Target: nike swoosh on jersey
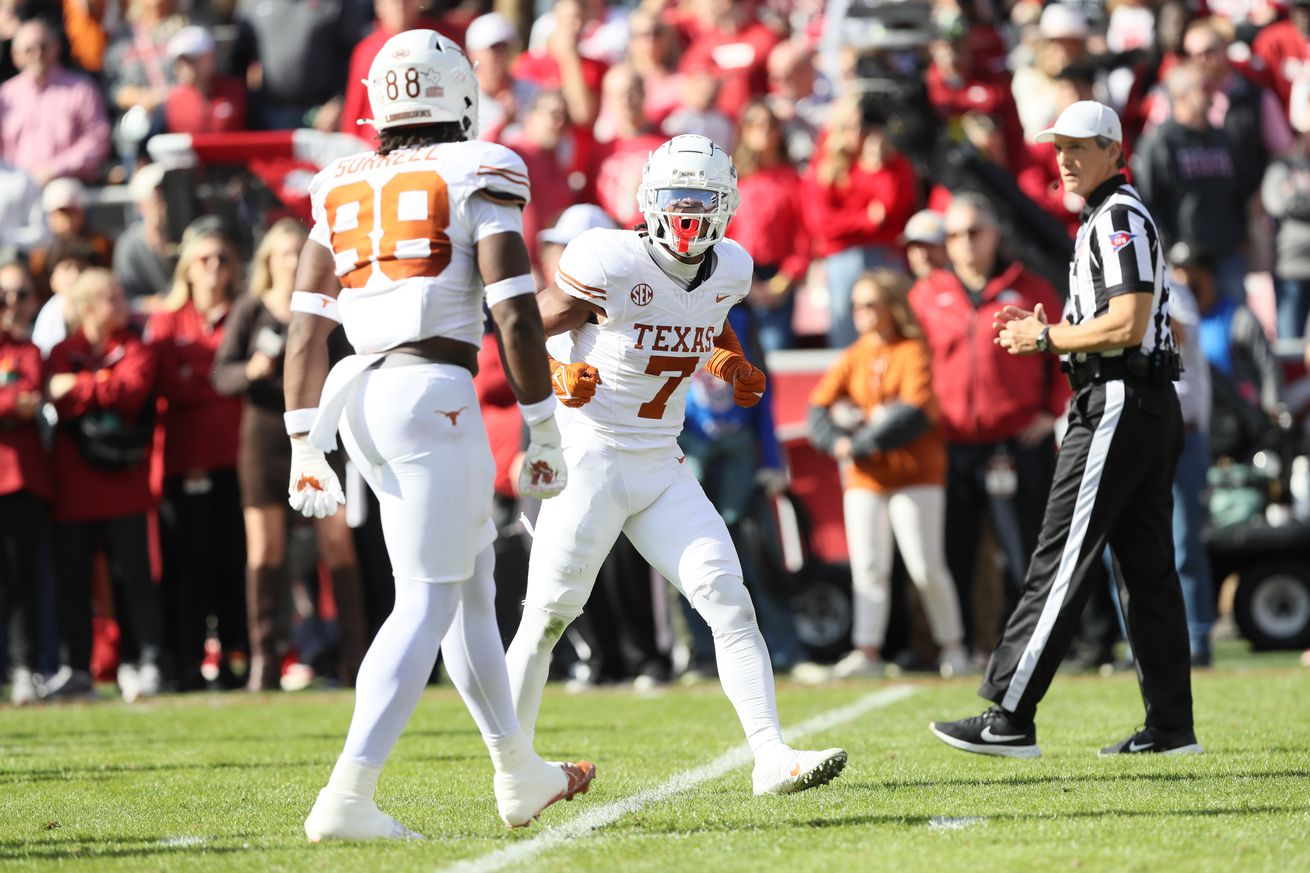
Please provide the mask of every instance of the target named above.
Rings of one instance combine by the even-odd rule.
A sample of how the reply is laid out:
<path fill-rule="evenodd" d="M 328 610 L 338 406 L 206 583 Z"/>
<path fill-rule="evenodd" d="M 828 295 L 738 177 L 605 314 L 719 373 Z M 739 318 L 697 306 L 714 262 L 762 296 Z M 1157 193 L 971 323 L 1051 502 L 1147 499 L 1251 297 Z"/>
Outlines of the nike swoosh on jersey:
<path fill-rule="evenodd" d="M 722 302 L 727 299 L 728 299 L 729 295 L 716 295 L 716 302 Z"/>
<path fill-rule="evenodd" d="M 980 734 L 981 738 L 986 742 L 994 743 L 1007 742 L 1023 739 L 1023 735 L 998 735 L 992 732 L 991 725 L 987 725 Z"/>

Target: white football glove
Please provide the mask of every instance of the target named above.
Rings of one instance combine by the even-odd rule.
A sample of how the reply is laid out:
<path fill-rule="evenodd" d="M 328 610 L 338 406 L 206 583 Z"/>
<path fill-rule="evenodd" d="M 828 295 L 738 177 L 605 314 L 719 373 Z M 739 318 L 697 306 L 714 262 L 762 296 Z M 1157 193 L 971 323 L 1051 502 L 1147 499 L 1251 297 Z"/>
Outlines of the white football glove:
<path fill-rule="evenodd" d="M 520 494 L 541 499 L 548 499 L 561 493 L 567 482 L 567 471 L 561 447 L 561 437 L 556 421 L 552 417 L 530 426 L 530 443 L 520 468 L 518 485 Z"/>
<path fill-rule="evenodd" d="M 292 457 L 289 491 L 289 505 L 307 518 L 325 518 L 334 514 L 345 499 L 341 484 L 326 460 L 324 453 L 311 445 L 305 437 L 291 437 Z"/>

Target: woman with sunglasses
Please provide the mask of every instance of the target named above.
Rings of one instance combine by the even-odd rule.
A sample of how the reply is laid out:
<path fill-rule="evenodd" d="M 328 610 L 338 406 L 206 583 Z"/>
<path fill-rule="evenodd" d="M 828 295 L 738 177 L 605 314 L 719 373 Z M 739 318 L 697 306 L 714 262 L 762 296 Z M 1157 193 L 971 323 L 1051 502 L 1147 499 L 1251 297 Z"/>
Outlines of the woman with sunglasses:
<path fill-rule="evenodd" d="M 34 676 L 38 629 L 37 605 L 39 554 L 44 539 L 52 488 L 49 460 L 39 438 L 36 421 L 42 401 L 41 353 L 28 337 L 36 306 L 31 279 L 21 264 L 12 262 L 0 266 L 0 582 L 5 582 L 2 600 L 8 604 L 8 656 L 11 672 L 11 701 L 18 706 L 36 699 Z"/>
<path fill-rule="evenodd" d="M 834 678 L 881 676 L 883 669 L 881 651 L 888 623 L 894 548 L 898 546 L 926 613 L 934 640 L 941 649 L 940 667 L 944 676 L 958 675 L 969 670 L 959 606 L 944 550 L 946 454 L 932 382 L 931 354 L 906 299 L 910 284 L 906 276 L 883 268 L 861 276 L 852 292 L 853 321 L 860 337 L 829 370 L 811 395 L 809 419 L 813 443 L 838 461 L 843 472 L 845 526 L 854 585 L 853 648 L 833 669 Z"/>
<path fill-rule="evenodd" d="M 243 534 L 236 470 L 237 437 L 241 414 L 241 400 L 219 394 L 211 385 L 210 374 L 239 286 L 235 242 L 218 224 L 203 218 L 184 232 L 171 286 L 159 310 L 147 321 L 146 336 L 160 358 L 160 434 L 164 447 L 164 489 L 160 517 L 164 558 L 163 595 L 167 641 L 179 690 L 203 688 L 202 672 L 209 616 L 216 616 L 223 654 L 246 650 L 243 572 Z M 231 687 L 233 676 L 225 663 L 221 674 Z"/>
<path fill-rule="evenodd" d="M 299 255 L 307 234 L 295 219 L 283 219 L 270 227 L 253 258 L 249 293 L 234 305 L 227 333 L 217 352 L 212 382 L 219 392 L 244 400 L 237 459 L 247 543 L 247 605 L 251 657 L 249 691 L 271 690 L 280 687 L 280 634 L 277 624 L 279 594 L 287 587 L 284 570 L 288 527 L 287 483 L 290 478 L 291 454 L 283 419 L 283 352 Z M 337 671 L 343 684 L 351 688 L 366 645 L 362 587 L 353 541 L 344 512 L 313 521 L 319 556 L 329 569 L 338 615 L 341 655 Z M 332 334 L 333 361 L 351 352 L 341 331 Z"/>

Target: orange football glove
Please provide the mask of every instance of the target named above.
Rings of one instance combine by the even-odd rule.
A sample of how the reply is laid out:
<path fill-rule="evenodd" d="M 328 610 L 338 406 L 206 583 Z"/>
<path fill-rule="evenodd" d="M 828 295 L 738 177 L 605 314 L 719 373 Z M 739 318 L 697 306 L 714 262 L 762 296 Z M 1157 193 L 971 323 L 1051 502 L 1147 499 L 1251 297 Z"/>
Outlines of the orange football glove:
<path fill-rule="evenodd" d="M 766 377 L 763 371 L 755 367 L 743 358 L 734 370 L 730 383 L 733 387 L 735 403 L 740 407 L 752 407 L 759 402 L 766 387 Z"/>
<path fill-rule="evenodd" d="M 597 385 L 601 384 L 600 375 L 596 368 L 584 362 L 566 364 L 550 357 L 549 362 L 554 393 L 563 405 L 570 408 L 578 408 L 586 404 L 594 397 Z"/>

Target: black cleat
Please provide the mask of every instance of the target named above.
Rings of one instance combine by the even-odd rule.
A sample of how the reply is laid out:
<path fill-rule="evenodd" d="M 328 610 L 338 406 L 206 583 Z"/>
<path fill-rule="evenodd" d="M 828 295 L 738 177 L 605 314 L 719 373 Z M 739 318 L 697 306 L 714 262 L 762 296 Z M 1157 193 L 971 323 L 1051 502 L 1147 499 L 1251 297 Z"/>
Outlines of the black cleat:
<path fill-rule="evenodd" d="M 1017 758 L 1037 758 L 1041 754 L 1036 742 L 1035 724 L 1021 723 L 1014 714 L 1010 713 L 998 706 L 994 706 L 977 716 L 953 722 L 932 722 L 929 729 L 941 740 L 956 749 L 981 754 Z"/>
<path fill-rule="evenodd" d="M 1182 755 L 1201 754 L 1204 750 L 1197 740 L 1193 728 L 1187 728 L 1167 733 L 1151 727 L 1145 727 L 1129 737 L 1113 745 L 1101 749 L 1099 753 L 1101 757 L 1123 754 L 1137 754 L 1148 753 Z"/>

